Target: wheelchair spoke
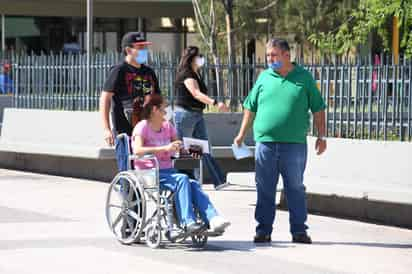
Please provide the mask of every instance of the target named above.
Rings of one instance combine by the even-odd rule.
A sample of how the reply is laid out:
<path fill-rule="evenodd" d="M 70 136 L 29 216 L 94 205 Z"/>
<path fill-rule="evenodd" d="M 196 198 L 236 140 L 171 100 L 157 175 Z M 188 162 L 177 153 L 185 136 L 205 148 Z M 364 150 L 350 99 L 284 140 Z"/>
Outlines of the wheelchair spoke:
<path fill-rule="evenodd" d="M 122 206 L 111 204 L 109 204 L 109 207 L 112 207 L 122 209 Z"/>
<path fill-rule="evenodd" d="M 122 214 L 120 212 L 119 214 L 115 220 L 112 225 L 112 229 L 115 229 L 116 227 L 120 222 L 122 218 Z"/>
<path fill-rule="evenodd" d="M 121 186 L 120 185 L 116 185 L 111 189 L 115 190 L 113 192 L 115 197 L 117 197 L 117 199 L 121 201 L 124 200 L 124 196 L 121 190 Z"/>
<path fill-rule="evenodd" d="M 140 218 L 134 211 L 128 210 L 127 213 L 128 215 L 137 221 L 141 220 L 140 219 Z"/>
<path fill-rule="evenodd" d="M 129 188 L 128 197 L 127 196 L 128 201 L 131 201 L 133 197 L 134 191 L 133 187 L 132 189 L 130 182 L 129 184 Z"/>
<path fill-rule="evenodd" d="M 132 229 L 134 228 L 134 225 L 132 221 L 130 220 L 129 216 L 126 216 L 126 220 L 129 228 Z"/>
<path fill-rule="evenodd" d="M 129 205 L 129 207 L 133 207 L 137 206 L 140 201 L 141 200 L 134 200 L 136 201 L 132 201 Z"/>

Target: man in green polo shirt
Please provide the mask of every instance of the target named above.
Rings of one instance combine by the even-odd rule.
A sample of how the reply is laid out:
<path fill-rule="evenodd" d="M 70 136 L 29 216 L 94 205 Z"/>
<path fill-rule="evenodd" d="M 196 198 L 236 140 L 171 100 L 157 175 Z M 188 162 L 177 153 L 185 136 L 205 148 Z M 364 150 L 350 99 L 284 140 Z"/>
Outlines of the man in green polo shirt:
<path fill-rule="evenodd" d="M 290 61 L 290 49 L 287 41 L 280 39 L 271 39 L 266 47 L 269 68 L 260 74 L 253 88 L 244 102 L 244 114 L 242 124 L 234 143 L 240 145 L 243 141 L 247 131 L 253 122 L 254 137 L 256 142 L 255 162 L 257 194 L 257 202 L 255 210 L 255 217 L 257 224 L 254 242 L 259 243 L 270 242 L 276 207 L 275 202 L 276 188 L 279 176 L 283 177 L 284 190 L 288 204 L 290 216 L 290 231 L 292 235 L 292 241 L 298 243 L 311 243 L 311 239 L 306 231 L 307 210 L 305 189 L 303 178 L 307 157 L 306 137 L 309 125 L 309 111 L 313 114 L 318 136 L 315 147 L 319 156 L 326 150 L 325 127 L 325 104 L 311 74 L 300 66 Z"/>

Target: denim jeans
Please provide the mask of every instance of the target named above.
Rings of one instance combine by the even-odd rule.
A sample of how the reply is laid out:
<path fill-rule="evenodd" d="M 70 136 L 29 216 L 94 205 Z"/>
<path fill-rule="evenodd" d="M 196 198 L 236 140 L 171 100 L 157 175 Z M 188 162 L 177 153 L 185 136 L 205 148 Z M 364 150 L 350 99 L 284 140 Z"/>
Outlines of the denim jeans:
<path fill-rule="evenodd" d="M 284 192 L 286 196 L 289 212 L 290 232 L 293 234 L 305 233 L 308 227 L 305 224 L 307 217 L 307 209 L 305 189 L 303 182 L 304 171 L 306 166 L 307 156 L 307 145 L 305 144 L 263 142 L 256 144 L 255 159 L 257 198 L 257 202 L 255 210 L 255 218 L 258 224 L 256 228 L 256 234 L 261 235 L 270 235 L 272 232 L 272 227 L 275 217 L 275 213 L 276 207 L 275 203 L 277 182 L 281 174 L 284 186 Z"/>
<path fill-rule="evenodd" d="M 199 212 L 200 216 L 205 223 L 209 223 L 212 218 L 218 215 L 208 196 L 203 192 L 198 182 L 190 179 L 186 174 L 179 173 L 174 169 L 160 169 L 160 184 L 161 188 L 165 188 L 175 193 L 176 200 L 175 201 L 176 210 L 179 220 L 182 225 L 186 225 L 196 221 L 196 217 L 194 211 L 195 207 Z"/>
<path fill-rule="evenodd" d="M 130 142 L 128 145 L 127 142 L 129 142 L 129 138 L 125 138 L 125 137 L 121 135 L 119 135 L 123 137 L 116 137 L 115 140 L 115 153 L 118 169 L 119 173 L 121 171 L 127 171 L 128 167 L 128 156 L 130 152 L 126 150 L 128 149 Z"/>
<path fill-rule="evenodd" d="M 175 109 L 173 120 L 177 131 L 178 139 L 182 139 L 184 137 L 191 137 L 200 139 L 204 140 L 208 140 L 207 130 L 204 118 L 202 113 L 193 111 L 189 111 L 179 107 Z M 221 169 L 211 154 L 212 153 L 204 153 L 202 156 L 202 160 L 204 165 L 208 170 L 211 177 L 213 183 L 215 187 L 225 182 L 225 177 Z M 211 152 L 210 145 L 208 150 Z"/>

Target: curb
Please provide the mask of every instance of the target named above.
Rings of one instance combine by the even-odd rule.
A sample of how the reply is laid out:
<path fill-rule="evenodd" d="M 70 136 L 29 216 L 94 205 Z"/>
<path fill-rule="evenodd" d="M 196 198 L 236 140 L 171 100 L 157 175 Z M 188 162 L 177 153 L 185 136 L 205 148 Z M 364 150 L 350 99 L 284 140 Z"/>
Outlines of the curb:
<path fill-rule="evenodd" d="M 372 200 L 365 198 L 356 198 L 334 195 L 329 195 L 313 193 L 307 193 L 307 205 L 309 213 L 314 214 L 349 219 L 378 224 L 401 227 L 403 228 L 412 229 L 412 204 L 390 202 L 386 201 Z M 287 210 L 287 203 L 284 195 L 282 191 L 279 208 Z"/>

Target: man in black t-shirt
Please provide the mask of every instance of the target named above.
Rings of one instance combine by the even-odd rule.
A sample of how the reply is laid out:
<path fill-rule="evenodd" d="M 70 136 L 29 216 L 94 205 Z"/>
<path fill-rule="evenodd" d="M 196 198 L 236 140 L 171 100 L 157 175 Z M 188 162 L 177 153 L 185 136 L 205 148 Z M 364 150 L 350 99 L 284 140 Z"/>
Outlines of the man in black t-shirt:
<path fill-rule="evenodd" d="M 114 145 L 115 136 L 121 133 L 125 133 L 130 136 L 135 125 L 141 118 L 139 115 L 146 95 L 154 93 L 160 94 L 159 84 L 156 76 L 153 70 L 146 65 L 148 58 L 148 51 L 147 46 L 152 44 L 145 39 L 143 34 L 139 32 L 128 32 L 122 39 L 122 50 L 125 55 L 125 61 L 112 67 L 104 84 L 103 90 L 100 97 L 100 111 L 105 132 L 105 140 L 110 146 Z M 109 119 L 109 113 L 111 113 L 113 127 L 111 130 Z"/>

